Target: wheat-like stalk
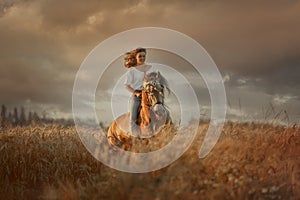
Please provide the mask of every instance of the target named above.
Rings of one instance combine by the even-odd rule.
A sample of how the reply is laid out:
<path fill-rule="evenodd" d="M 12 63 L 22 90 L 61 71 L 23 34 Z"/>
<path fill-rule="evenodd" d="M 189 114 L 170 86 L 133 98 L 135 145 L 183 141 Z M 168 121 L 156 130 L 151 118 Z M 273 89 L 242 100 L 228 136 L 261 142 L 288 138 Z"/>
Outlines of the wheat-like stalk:
<path fill-rule="evenodd" d="M 205 158 L 200 160 L 197 156 L 209 123 L 200 123 L 197 136 L 191 147 L 179 160 L 167 167 L 153 173 L 139 174 L 129 174 L 120 172 L 105 166 L 98 161 L 85 149 L 78 136 L 74 126 L 66 127 L 58 124 L 44 125 L 19 126 L 6 129 L 0 136 L 0 198 L 13 199 L 149 199 L 265 199 L 295 199 L 300 198 L 299 190 L 300 186 L 300 129 L 299 125 L 287 126 L 268 124 L 227 122 L 222 131 L 221 137 L 211 153 Z M 165 145 L 172 139 L 174 131 L 171 127 L 166 127 L 160 136 L 146 144 L 139 144 L 144 150 L 152 151 Z M 90 134 L 96 134 L 92 132 L 86 131 Z"/>

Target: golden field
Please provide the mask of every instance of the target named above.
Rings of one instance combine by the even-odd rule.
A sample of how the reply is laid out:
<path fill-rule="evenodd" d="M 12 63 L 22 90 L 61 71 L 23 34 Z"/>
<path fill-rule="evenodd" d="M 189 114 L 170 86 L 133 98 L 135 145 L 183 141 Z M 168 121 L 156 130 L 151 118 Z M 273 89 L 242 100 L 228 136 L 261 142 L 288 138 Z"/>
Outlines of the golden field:
<path fill-rule="evenodd" d="M 208 127 L 207 123 L 200 124 L 197 136 L 190 148 L 184 153 L 182 157 L 167 167 L 151 173 L 133 174 L 122 172 L 109 168 L 98 161 L 87 151 L 81 142 L 74 126 L 65 126 L 57 124 L 16 127 L 5 129 L 0 132 L 0 199 L 133 199 L 154 199 L 158 200 L 171 199 L 290 199 L 300 199 L 300 125 L 288 126 L 251 123 L 239 123 L 227 122 L 224 126 L 220 139 L 210 154 L 203 159 L 198 159 L 198 153 L 206 131 Z"/>

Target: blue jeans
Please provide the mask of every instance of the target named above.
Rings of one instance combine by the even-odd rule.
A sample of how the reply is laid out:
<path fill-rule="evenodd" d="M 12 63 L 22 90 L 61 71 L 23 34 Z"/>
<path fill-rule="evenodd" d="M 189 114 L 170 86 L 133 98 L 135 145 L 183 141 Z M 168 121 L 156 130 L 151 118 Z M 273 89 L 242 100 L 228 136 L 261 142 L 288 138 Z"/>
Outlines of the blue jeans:
<path fill-rule="evenodd" d="M 141 104 L 141 98 L 139 98 L 135 95 L 132 95 L 130 103 L 130 123 L 131 133 L 136 136 L 136 134 L 138 134 L 139 127 L 136 123 L 138 116 L 138 111 Z"/>

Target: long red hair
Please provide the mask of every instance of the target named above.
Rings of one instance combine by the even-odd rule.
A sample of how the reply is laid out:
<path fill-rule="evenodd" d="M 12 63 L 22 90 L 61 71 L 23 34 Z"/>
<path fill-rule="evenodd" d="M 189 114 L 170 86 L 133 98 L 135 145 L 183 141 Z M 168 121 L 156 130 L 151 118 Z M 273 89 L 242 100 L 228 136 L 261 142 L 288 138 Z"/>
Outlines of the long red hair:
<path fill-rule="evenodd" d="M 124 61 L 124 65 L 126 68 L 130 68 L 136 66 L 137 63 L 136 58 L 137 53 L 144 52 L 146 53 L 146 49 L 144 48 L 137 48 L 133 50 L 125 53 Z"/>

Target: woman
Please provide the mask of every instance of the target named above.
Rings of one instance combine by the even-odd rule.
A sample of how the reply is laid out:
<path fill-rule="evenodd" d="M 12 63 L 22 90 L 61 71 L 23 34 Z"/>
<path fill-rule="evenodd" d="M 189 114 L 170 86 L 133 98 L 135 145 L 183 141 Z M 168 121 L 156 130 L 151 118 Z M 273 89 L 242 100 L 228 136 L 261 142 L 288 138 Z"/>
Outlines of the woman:
<path fill-rule="evenodd" d="M 150 65 L 145 63 L 146 55 L 146 49 L 142 48 L 138 48 L 130 52 L 127 53 L 125 58 L 126 62 L 125 63 L 125 67 L 129 68 L 128 73 L 127 71 L 126 78 L 124 84 L 126 89 L 132 94 L 130 106 L 130 120 L 131 132 L 134 136 L 138 136 L 139 134 L 139 128 L 136 123 L 136 121 L 138 117 L 138 111 L 141 104 L 141 92 L 144 79 L 144 75 L 150 73 L 154 71 L 154 68 Z"/>

